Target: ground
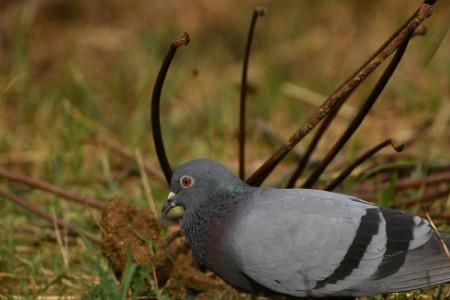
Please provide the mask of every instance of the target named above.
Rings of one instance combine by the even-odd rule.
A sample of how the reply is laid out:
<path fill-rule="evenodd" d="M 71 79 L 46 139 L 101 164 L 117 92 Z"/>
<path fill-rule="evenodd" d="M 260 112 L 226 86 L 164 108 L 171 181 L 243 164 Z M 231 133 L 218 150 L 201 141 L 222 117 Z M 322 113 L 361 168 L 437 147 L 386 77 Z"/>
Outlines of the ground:
<path fill-rule="evenodd" d="M 154 176 L 144 177 L 140 171 L 139 155 L 151 166 L 158 167 L 151 137 L 149 100 L 156 75 L 169 44 L 181 33 L 188 32 L 191 37 L 191 45 L 178 50 L 163 90 L 161 117 L 168 156 L 174 166 L 191 158 L 206 157 L 219 160 L 237 172 L 237 138 L 240 76 L 244 46 L 251 14 L 255 6 L 267 6 L 267 16 L 258 20 L 249 71 L 247 174 L 256 169 L 274 150 L 263 138 L 260 123 L 267 125 L 282 139 L 287 139 L 301 124 L 308 114 L 367 58 L 419 5 L 419 1 L 255 1 L 180 1 L 123 1 L 49 0 L 41 1 L 5 0 L 0 3 L 0 167 L 48 181 L 80 194 L 97 198 L 105 203 L 118 196 L 137 208 L 149 209 L 154 198 L 158 211 L 168 192 L 166 184 Z M 386 138 L 407 139 L 427 120 L 431 120 L 431 127 L 395 160 L 415 165 L 416 175 L 428 164 L 447 164 L 450 158 L 450 98 L 450 40 L 448 34 L 450 7 L 449 1 L 438 1 L 432 17 L 425 22 L 426 35 L 415 37 L 398 69 L 369 116 L 322 179 L 332 178 L 339 167 Z M 1 198 L 0 217 L 0 294 L 8 299 L 17 296 L 31 299 L 54 296 L 111 297 L 120 288 L 106 259 L 97 244 L 56 230 L 32 214 Z M 98 234 L 101 215 L 97 210 L 70 203 L 58 197 L 0 179 L 0 188 L 9 190 L 57 216 Z M 353 109 L 357 108 L 380 74 L 379 69 L 354 94 L 319 146 L 313 158 L 320 160 L 348 123 Z M 98 145 L 98 139 L 109 139 L 131 150 L 132 161 L 124 160 L 108 147 Z M 265 184 L 275 184 L 295 162 L 291 157 L 277 168 Z M 395 299 L 430 299 L 431 291 L 421 293 L 393 295 Z M 389 206 L 394 199 L 388 191 L 372 195 L 372 199 Z M 231 289 L 215 295 L 219 300 L 237 296 Z M 294 95 L 289 91 L 289 83 L 304 89 Z M 301 153 L 306 147 L 309 137 L 294 149 Z M 163 289 L 157 296 L 165 300 L 170 292 Z M 436 221 L 443 230 L 447 229 L 445 221 Z M 448 207 L 443 202 L 439 210 L 446 213 Z M 383 155 L 391 155 L 394 150 L 386 149 Z M 410 195 L 421 193 L 416 188 Z M 448 289 L 439 293 L 448 296 Z"/>

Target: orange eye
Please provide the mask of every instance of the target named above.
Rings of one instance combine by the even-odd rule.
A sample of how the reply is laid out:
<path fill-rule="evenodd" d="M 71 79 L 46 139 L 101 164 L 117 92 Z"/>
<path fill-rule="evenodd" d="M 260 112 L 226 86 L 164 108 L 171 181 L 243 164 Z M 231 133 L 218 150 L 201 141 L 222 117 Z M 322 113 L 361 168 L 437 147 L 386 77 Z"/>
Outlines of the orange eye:
<path fill-rule="evenodd" d="M 183 187 L 187 188 L 193 185 L 194 181 L 192 177 L 185 175 L 180 178 L 180 182 Z"/>

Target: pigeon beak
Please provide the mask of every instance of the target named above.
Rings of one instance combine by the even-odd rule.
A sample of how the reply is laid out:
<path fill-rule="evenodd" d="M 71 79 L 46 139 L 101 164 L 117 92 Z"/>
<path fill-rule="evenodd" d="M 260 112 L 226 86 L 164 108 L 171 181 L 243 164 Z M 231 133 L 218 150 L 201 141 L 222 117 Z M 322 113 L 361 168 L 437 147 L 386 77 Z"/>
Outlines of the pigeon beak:
<path fill-rule="evenodd" d="M 162 208 L 162 212 L 163 216 L 166 216 L 170 210 L 178 205 L 176 201 L 176 194 L 172 192 L 170 192 L 167 199 Z"/>

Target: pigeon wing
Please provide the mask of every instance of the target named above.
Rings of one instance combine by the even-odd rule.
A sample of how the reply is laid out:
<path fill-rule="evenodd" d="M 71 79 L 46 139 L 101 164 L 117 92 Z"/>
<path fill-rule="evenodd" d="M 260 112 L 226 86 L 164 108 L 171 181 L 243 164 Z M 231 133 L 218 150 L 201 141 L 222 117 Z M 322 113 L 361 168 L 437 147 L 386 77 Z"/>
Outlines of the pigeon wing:
<path fill-rule="evenodd" d="M 419 217 L 415 217 L 392 210 L 380 208 L 357 198 L 339 194 L 313 190 L 297 190 L 255 189 L 250 197 L 244 201 L 236 216 L 231 241 L 234 253 L 243 273 L 260 284 L 278 293 L 296 296 L 313 296 L 336 295 L 344 291 L 355 290 L 354 294 L 364 294 L 364 291 L 358 290 L 358 285 L 362 284 L 374 294 L 373 287 L 366 284 L 372 280 L 380 280 L 396 273 L 403 264 L 408 249 L 420 247 L 430 239 L 431 233 L 428 223 Z"/>

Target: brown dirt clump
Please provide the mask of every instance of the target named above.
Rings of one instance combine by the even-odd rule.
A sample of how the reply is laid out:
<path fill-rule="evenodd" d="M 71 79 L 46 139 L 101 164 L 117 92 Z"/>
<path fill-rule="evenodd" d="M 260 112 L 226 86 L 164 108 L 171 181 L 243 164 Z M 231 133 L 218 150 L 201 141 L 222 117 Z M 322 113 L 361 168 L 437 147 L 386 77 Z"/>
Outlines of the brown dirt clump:
<path fill-rule="evenodd" d="M 156 217 L 150 210 L 138 209 L 120 198 L 112 199 L 103 211 L 100 226 L 102 233 L 101 247 L 103 253 L 108 260 L 117 278 L 121 277 L 130 254 L 135 263 L 146 266 L 150 265 L 155 268 L 159 287 L 166 285 L 176 299 L 181 298 L 186 293 L 186 289 L 191 289 L 208 294 L 228 290 L 232 293 L 237 294 L 233 289 L 211 273 L 203 273 L 193 267 L 192 256 L 183 238 L 175 239 L 167 246 L 167 238 L 161 235 L 162 229 Z"/>
<path fill-rule="evenodd" d="M 100 226 L 102 231 L 102 241 L 101 245 L 102 251 L 109 261 L 113 270 L 119 279 L 126 265 L 129 253 L 131 255 L 135 263 L 142 265 L 152 264 L 156 269 L 158 284 L 164 285 L 170 276 L 173 268 L 171 257 L 177 257 L 180 253 L 187 252 L 187 248 L 183 241 L 179 240 L 175 240 L 168 248 L 165 245 L 165 240 L 161 235 L 162 228 L 158 225 L 157 220 L 152 212 L 148 210 L 139 210 L 121 199 L 117 198 L 111 201 L 106 207 L 103 212 Z"/>
<path fill-rule="evenodd" d="M 181 254 L 177 257 L 176 264 L 176 268 L 173 269 L 172 275 L 167 285 L 172 292 L 172 295 L 177 299 L 182 299 L 185 293 L 187 288 L 194 290 L 200 293 L 200 297 L 202 296 L 207 297 L 203 299 L 209 299 L 212 295 L 220 293 L 221 294 L 225 291 L 229 291 L 237 296 L 237 291 L 231 287 L 227 285 L 220 279 L 210 272 L 202 272 L 193 267 L 192 256 L 191 252 L 185 254 Z"/>

